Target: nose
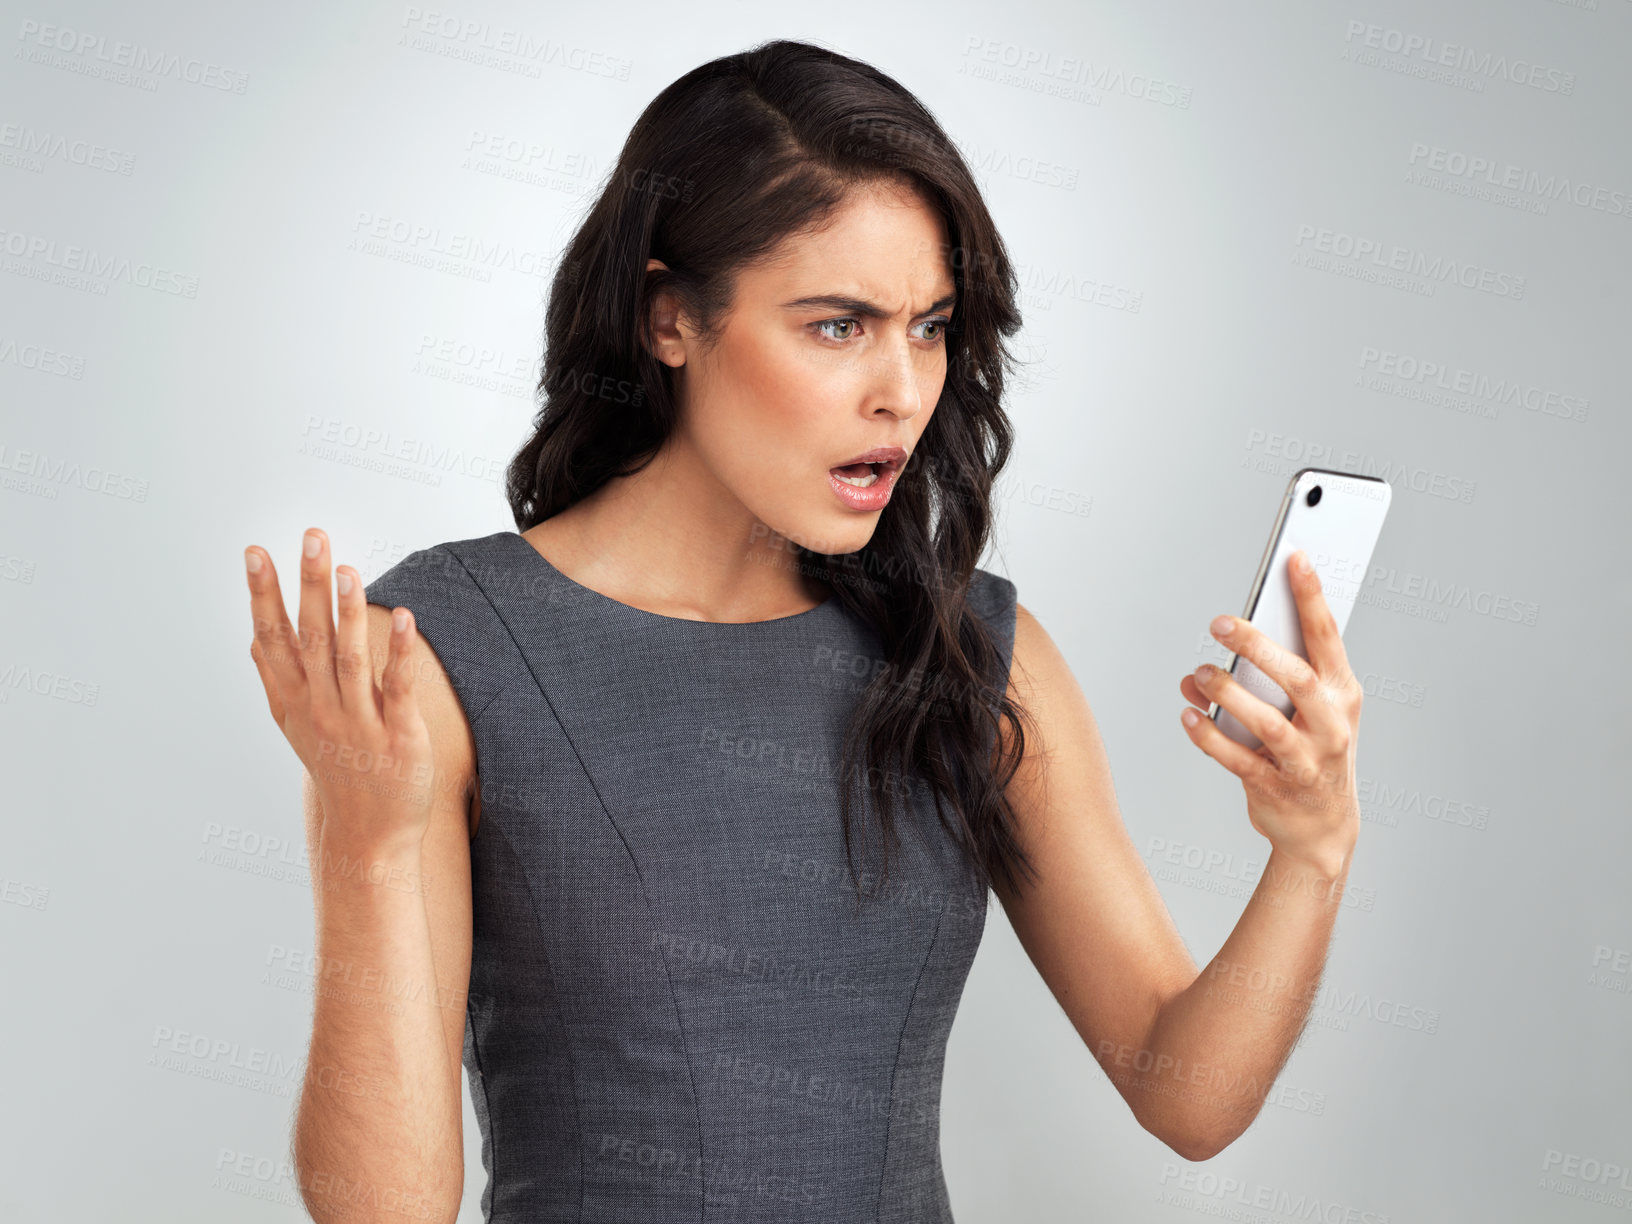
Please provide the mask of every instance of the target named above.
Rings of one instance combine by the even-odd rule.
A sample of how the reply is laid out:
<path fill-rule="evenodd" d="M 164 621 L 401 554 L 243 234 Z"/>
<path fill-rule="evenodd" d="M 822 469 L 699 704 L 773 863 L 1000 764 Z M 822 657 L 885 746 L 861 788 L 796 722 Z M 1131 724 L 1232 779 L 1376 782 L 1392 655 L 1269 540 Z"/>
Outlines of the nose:
<path fill-rule="evenodd" d="M 905 336 L 877 349 L 866 408 L 871 412 L 886 411 L 901 420 L 909 419 L 923 410 L 932 392 L 938 392 L 938 354 L 916 352 Z M 930 360 L 937 363 L 933 370 L 926 365 Z"/>

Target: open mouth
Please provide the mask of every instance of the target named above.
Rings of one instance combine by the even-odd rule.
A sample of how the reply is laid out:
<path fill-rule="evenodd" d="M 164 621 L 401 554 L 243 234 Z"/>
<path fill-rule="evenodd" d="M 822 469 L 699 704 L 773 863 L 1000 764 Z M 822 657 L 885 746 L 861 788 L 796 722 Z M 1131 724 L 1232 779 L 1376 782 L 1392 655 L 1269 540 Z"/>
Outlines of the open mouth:
<path fill-rule="evenodd" d="M 851 510 L 864 513 L 874 513 L 883 509 L 889 502 L 902 468 L 909 458 L 909 452 L 900 446 L 884 445 L 861 452 L 849 463 L 837 465 L 829 469 L 830 486 L 842 504 Z"/>
<path fill-rule="evenodd" d="M 867 488 L 877 483 L 884 475 L 891 465 L 883 462 L 858 463 L 831 469 L 835 477 L 846 484 L 860 488 Z"/>

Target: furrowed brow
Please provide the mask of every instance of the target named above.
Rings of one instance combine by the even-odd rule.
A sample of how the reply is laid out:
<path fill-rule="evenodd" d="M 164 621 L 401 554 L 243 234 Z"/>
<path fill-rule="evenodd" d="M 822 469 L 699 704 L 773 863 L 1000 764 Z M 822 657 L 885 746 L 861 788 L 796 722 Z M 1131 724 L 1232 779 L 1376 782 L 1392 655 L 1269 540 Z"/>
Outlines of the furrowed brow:
<path fill-rule="evenodd" d="M 844 295 L 825 294 L 809 296 L 783 303 L 783 308 L 792 310 L 816 308 L 830 309 L 867 318 L 885 319 L 890 317 L 890 312 L 875 303 Z M 939 298 L 918 314 L 926 314 L 950 308 L 955 304 L 956 296 L 955 292 Z"/>

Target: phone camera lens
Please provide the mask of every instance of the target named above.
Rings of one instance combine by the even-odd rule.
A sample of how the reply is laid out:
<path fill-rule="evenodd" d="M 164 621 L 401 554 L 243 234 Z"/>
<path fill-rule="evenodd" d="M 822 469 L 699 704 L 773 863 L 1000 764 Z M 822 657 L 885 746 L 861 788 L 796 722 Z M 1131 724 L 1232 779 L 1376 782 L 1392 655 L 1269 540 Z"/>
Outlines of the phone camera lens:
<path fill-rule="evenodd" d="M 1318 504 L 1321 499 L 1322 493 L 1321 486 L 1317 485 L 1310 489 L 1306 497 L 1306 501 L 1309 506 L 1314 506 Z"/>

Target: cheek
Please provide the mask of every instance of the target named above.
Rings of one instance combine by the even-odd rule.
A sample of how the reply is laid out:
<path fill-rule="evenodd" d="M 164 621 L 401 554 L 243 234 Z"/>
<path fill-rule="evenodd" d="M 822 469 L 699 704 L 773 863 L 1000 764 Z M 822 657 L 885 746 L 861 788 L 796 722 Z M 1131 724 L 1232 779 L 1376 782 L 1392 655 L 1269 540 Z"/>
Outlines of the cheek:
<path fill-rule="evenodd" d="M 832 384 L 833 370 L 809 359 L 797 346 L 778 339 L 736 352 L 729 368 L 722 368 L 709 396 L 710 451 L 724 463 L 745 455 L 755 460 L 750 470 L 735 470 L 733 483 L 747 482 L 763 493 L 775 493 L 780 481 L 815 470 L 834 445 L 832 424 L 843 401 Z"/>

